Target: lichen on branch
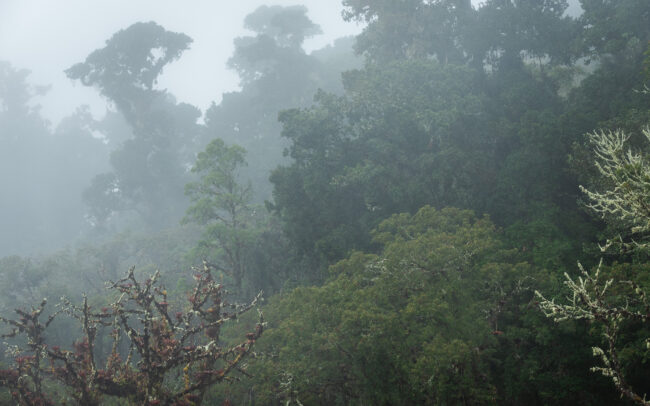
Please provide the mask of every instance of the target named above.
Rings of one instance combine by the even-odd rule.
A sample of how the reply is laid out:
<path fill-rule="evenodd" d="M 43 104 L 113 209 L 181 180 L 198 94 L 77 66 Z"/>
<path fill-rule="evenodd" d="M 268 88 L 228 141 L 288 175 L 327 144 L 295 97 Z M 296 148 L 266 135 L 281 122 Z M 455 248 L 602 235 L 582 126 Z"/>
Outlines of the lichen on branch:
<path fill-rule="evenodd" d="M 64 297 L 56 310 L 43 321 L 47 300 L 30 311 L 16 309 L 17 319 L 0 317 L 0 321 L 12 329 L 2 337 L 16 339 L 19 343 L 12 348 L 13 368 L 0 371 L 0 384 L 8 388 L 15 404 L 28 406 L 55 405 L 56 396 L 45 388 L 64 388 L 77 405 L 100 405 L 108 397 L 120 398 L 130 404 L 147 405 L 200 405 L 208 388 L 218 383 L 239 378 L 236 374 L 246 374 L 242 360 L 251 353 L 255 342 L 262 334 L 265 325 L 261 312 L 257 325 L 241 343 L 225 348 L 218 340 L 221 326 L 255 307 L 261 301 L 261 292 L 250 302 L 244 305 L 227 304 L 223 286 L 214 280 L 209 266 L 205 264 L 200 268 L 194 268 L 194 287 L 187 297 L 187 307 L 172 312 L 167 291 L 161 283 L 158 271 L 142 282 L 136 277 L 134 268 L 130 269 L 124 278 L 109 284 L 108 289 L 116 293 L 116 300 L 96 311 L 85 296 L 79 306 Z M 78 322 L 82 333 L 69 350 L 49 344 L 44 333 L 53 321 L 63 314 Z M 102 354 L 103 346 L 98 345 L 100 336 L 102 341 L 111 340 L 110 351 Z"/>

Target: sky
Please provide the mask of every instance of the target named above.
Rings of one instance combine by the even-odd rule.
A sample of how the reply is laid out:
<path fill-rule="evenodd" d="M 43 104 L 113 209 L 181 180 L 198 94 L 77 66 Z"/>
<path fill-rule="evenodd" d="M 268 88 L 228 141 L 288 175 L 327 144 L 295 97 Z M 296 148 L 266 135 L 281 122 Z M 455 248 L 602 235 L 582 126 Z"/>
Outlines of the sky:
<path fill-rule="evenodd" d="M 158 88 L 168 89 L 180 101 L 192 104 L 204 111 L 214 102 L 219 103 L 223 93 L 238 89 L 238 79 L 235 73 L 226 67 L 226 62 L 233 52 L 233 38 L 247 34 L 243 24 L 244 17 L 261 5 L 306 5 L 311 19 L 322 27 L 323 34 L 308 40 L 305 44 L 306 51 L 321 48 L 339 37 L 358 34 L 362 28 L 357 22 L 343 22 L 341 0 L 0 0 L 0 60 L 7 60 L 16 68 L 32 71 L 28 80 L 35 85 L 51 85 L 50 92 L 34 101 L 42 106 L 41 114 L 55 125 L 62 118 L 72 113 L 79 105 L 88 104 L 96 117 L 102 116 L 106 105 L 95 89 L 87 88 L 68 79 L 62 71 L 76 63 L 84 61 L 87 55 L 99 48 L 117 31 L 139 21 L 154 21 L 171 31 L 186 33 L 195 41 L 179 60 L 167 66 L 158 83 Z M 571 0 L 571 12 L 575 13 L 578 1 Z M 482 0 L 472 0 L 476 7 Z"/>
<path fill-rule="evenodd" d="M 233 52 L 233 38 L 247 34 L 243 26 L 244 17 L 262 4 L 292 5 L 303 4 L 309 9 L 309 17 L 322 28 L 323 34 L 306 41 L 305 46 L 307 51 L 323 47 L 338 37 L 360 33 L 362 27 L 355 23 L 344 22 L 341 16 L 342 6 L 339 0 L 97 0 L 0 0 L 0 60 L 7 60 L 16 68 L 30 70 L 29 82 L 35 85 L 51 85 L 50 91 L 35 101 L 42 106 L 41 113 L 55 125 L 62 118 L 72 113 L 80 105 L 89 104 L 96 117 L 104 113 L 105 104 L 96 90 L 74 83 L 62 72 L 77 62 L 83 62 L 88 54 L 102 47 L 112 34 L 139 21 L 155 21 L 168 30 L 187 34 L 194 40 L 190 50 L 186 51 L 179 60 L 167 66 L 158 83 L 158 88 L 168 89 L 180 101 L 190 103 L 205 111 L 213 101 L 219 103 L 222 93 L 238 89 L 238 79 L 235 73 L 226 67 L 226 62 Z"/>

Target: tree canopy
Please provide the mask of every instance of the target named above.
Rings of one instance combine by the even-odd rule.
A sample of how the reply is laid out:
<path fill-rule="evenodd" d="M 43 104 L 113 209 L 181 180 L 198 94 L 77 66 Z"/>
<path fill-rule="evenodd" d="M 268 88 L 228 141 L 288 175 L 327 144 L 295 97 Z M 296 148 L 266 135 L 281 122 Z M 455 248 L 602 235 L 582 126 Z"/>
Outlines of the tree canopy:
<path fill-rule="evenodd" d="M 157 86 L 157 80 L 193 43 L 187 35 L 166 30 L 155 22 L 138 22 L 114 34 L 105 45 L 66 71 L 68 77 L 98 91 L 110 105 L 105 117 L 96 118 L 83 106 L 53 129 L 41 116 L 36 102 L 45 89 L 30 84 L 28 72 L 0 62 L 0 228 L 0 250 L 16 254 L 53 236 L 80 235 L 85 243 L 49 255 L 0 257 L 0 333 L 11 347 L 0 358 L 0 403 L 48 404 L 93 404 L 108 401 L 155 405 L 241 404 L 406 405 L 414 404 L 593 405 L 648 404 L 648 289 L 649 169 L 650 3 L 644 0 L 486 0 L 475 6 L 470 0 L 343 0 L 343 19 L 362 24 L 362 32 L 308 53 L 304 41 L 320 33 L 319 21 L 302 6 L 261 6 L 246 17 L 228 65 L 240 78 L 240 89 L 227 93 L 204 113 Z M 244 312 L 233 300 L 259 304 L 265 319 Z M 40 298 L 68 296 L 52 312 Z M 177 271 L 195 266 L 195 277 Z"/>

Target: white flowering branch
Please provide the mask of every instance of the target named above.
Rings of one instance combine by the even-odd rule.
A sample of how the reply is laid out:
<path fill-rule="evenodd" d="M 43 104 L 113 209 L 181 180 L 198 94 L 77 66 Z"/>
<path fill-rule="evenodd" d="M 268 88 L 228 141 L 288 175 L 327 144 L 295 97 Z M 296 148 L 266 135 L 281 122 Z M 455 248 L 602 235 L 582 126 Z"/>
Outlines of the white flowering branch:
<path fill-rule="evenodd" d="M 646 233 L 650 231 L 650 165 L 645 155 L 625 148 L 625 144 L 630 138 L 622 131 L 600 131 L 589 134 L 596 158 L 595 165 L 602 177 L 612 183 L 613 187 L 607 190 L 600 192 L 590 190 L 582 186 L 579 187 L 586 195 L 590 201 L 586 206 L 603 217 L 612 216 L 628 224 L 632 233 Z M 643 129 L 643 134 L 650 142 L 650 128 Z M 638 248 L 649 248 L 648 244 L 632 243 Z M 610 240 L 603 249 L 609 248 L 613 241 Z"/>
<path fill-rule="evenodd" d="M 650 309 L 645 292 L 634 281 L 599 280 L 603 260 L 591 275 L 578 263 L 582 275 L 575 280 L 565 273 L 565 285 L 572 294 L 566 298 L 566 304 L 559 304 L 547 299 L 540 292 L 535 292 L 540 301 L 539 307 L 545 315 L 557 322 L 568 320 L 586 320 L 601 323 L 604 329 L 603 334 L 606 348 L 592 347 L 593 355 L 599 359 L 601 365 L 590 369 L 610 378 L 620 393 L 639 405 L 650 406 L 650 401 L 636 393 L 625 379 L 623 366 L 620 361 L 617 350 L 617 337 L 621 327 L 625 322 L 632 321 L 647 323 L 650 316 Z M 603 191 L 594 191 L 579 187 L 589 200 L 588 207 L 604 218 L 613 218 L 624 223 L 632 234 L 647 236 L 650 231 L 650 165 L 645 155 L 625 148 L 629 137 L 622 131 L 606 131 L 600 130 L 589 135 L 595 154 L 595 165 L 602 178 L 612 186 Z M 624 242 L 622 236 L 608 240 L 600 250 L 604 251 L 613 246 L 623 248 L 650 249 L 650 244 L 645 241 Z M 610 293 L 615 282 L 617 286 L 624 285 L 624 294 L 614 295 Z M 645 138 L 650 142 L 650 127 L 642 131 Z M 646 345 L 650 350 L 650 338 L 646 338 Z"/>
<path fill-rule="evenodd" d="M 619 282 L 633 288 L 633 293 L 627 297 L 624 304 L 618 305 L 609 301 L 607 294 L 614 282 L 613 278 L 602 281 L 599 278 L 602 264 L 602 260 L 592 275 L 578 263 L 582 275 L 575 280 L 565 273 L 565 284 L 571 293 L 567 298 L 568 304 L 559 304 L 547 299 L 539 292 L 534 292 L 540 301 L 539 307 L 545 315 L 557 322 L 568 320 L 587 320 L 600 322 L 604 327 L 603 336 L 607 345 L 606 351 L 599 347 L 592 347 L 593 355 L 601 360 L 602 365 L 590 368 L 594 372 L 599 372 L 603 375 L 611 378 L 615 386 L 622 394 L 640 405 L 650 406 L 650 401 L 636 393 L 630 385 L 626 382 L 616 347 L 617 334 L 623 321 L 635 320 L 647 323 L 650 310 L 646 294 L 639 286 L 630 281 Z M 650 348 L 650 339 L 646 339 L 646 345 Z"/>

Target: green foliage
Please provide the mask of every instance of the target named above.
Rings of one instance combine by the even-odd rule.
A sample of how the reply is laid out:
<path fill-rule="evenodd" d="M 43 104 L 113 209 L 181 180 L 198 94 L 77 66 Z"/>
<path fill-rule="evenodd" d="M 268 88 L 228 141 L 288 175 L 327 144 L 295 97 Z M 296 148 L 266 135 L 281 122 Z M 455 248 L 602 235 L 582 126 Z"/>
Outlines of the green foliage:
<path fill-rule="evenodd" d="M 623 227 L 634 235 L 640 235 L 643 239 L 650 231 L 650 211 L 648 207 L 648 203 L 650 188 L 650 166 L 645 155 L 625 149 L 629 136 L 620 131 L 612 132 L 601 131 L 590 135 L 596 158 L 595 164 L 601 177 L 607 183 L 614 186 L 602 192 L 589 190 L 583 187 L 581 189 L 589 200 L 587 207 L 604 218 L 613 219 L 622 223 Z M 633 243 L 638 247 L 648 249 L 647 245 L 638 240 Z M 650 129 L 646 128 L 643 133 L 648 141 L 650 141 Z"/>
<path fill-rule="evenodd" d="M 247 273 L 247 249 L 258 232 L 256 225 L 256 208 L 250 204 L 251 194 L 250 184 L 246 186 L 239 185 L 238 175 L 239 169 L 245 165 L 245 150 L 238 145 L 228 146 L 220 139 L 214 139 L 198 157 L 192 171 L 200 175 L 200 180 L 186 184 L 186 193 L 194 203 L 188 208 L 184 221 L 197 223 L 206 226 L 203 238 L 198 244 L 196 255 L 208 260 L 217 262 L 219 270 L 229 275 L 234 279 L 236 289 L 241 290 L 243 280 Z"/>
<path fill-rule="evenodd" d="M 620 65 L 624 62 L 628 63 L 637 60 L 645 49 L 650 38 L 650 16 L 647 12 L 647 3 L 642 0 L 622 0 L 615 2 L 599 0 L 580 0 L 581 6 L 584 11 L 580 18 L 580 22 L 583 27 L 583 33 L 582 37 L 587 52 L 597 59 Z"/>
<path fill-rule="evenodd" d="M 645 57 L 643 61 L 643 65 L 644 69 L 643 70 L 646 82 L 650 80 L 650 41 L 648 41 L 648 46 L 645 51 L 644 54 Z"/>
<path fill-rule="evenodd" d="M 574 279 L 565 273 L 565 284 L 571 294 L 566 303 L 558 303 L 545 297 L 537 291 L 545 315 L 557 322 L 568 320 L 587 320 L 595 323 L 602 331 L 605 348 L 593 346 L 593 354 L 600 362 L 590 369 L 610 378 L 618 391 L 630 400 L 640 405 L 648 405 L 645 394 L 648 386 L 643 383 L 637 386 L 628 379 L 630 371 L 636 369 L 627 365 L 641 353 L 644 358 L 650 346 L 650 339 L 647 335 L 648 311 L 650 305 L 646 296 L 648 274 L 643 264 L 638 271 L 628 275 L 622 280 L 616 271 L 612 276 L 601 277 L 602 259 L 595 271 L 589 272 L 579 265 L 582 276 Z M 605 252 L 613 246 L 620 254 L 630 249 L 648 252 L 647 236 L 650 229 L 647 201 L 650 188 L 647 155 L 627 150 L 628 135 L 621 131 L 608 131 L 600 130 L 589 135 L 593 148 L 593 162 L 604 185 L 600 191 L 581 187 L 587 199 L 586 207 L 609 222 L 616 224 L 617 228 L 625 230 L 625 234 L 609 239 L 600 251 Z M 646 129 L 642 132 L 650 141 L 650 130 Z M 637 328 L 628 331 L 631 325 Z"/>
<path fill-rule="evenodd" d="M 186 187 L 186 193 L 192 197 L 195 203 L 188 211 L 189 217 L 196 222 L 205 223 L 221 218 L 219 211 L 231 209 L 236 214 L 250 197 L 250 187 L 243 187 L 238 184 L 237 173 L 240 167 L 245 165 L 245 150 L 238 146 L 226 146 L 223 140 L 216 139 L 207 146 L 206 150 L 199 154 L 192 171 L 201 175 L 201 181 L 189 183 Z"/>
<path fill-rule="evenodd" d="M 578 248 L 574 241 L 584 238 L 584 221 L 576 215 L 575 182 L 567 175 L 565 155 L 572 139 L 559 115 L 563 104 L 553 80 L 523 67 L 497 72 L 486 81 L 479 72 L 465 67 L 414 59 L 380 65 L 369 65 L 364 69 L 344 74 L 345 97 L 318 93 L 315 105 L 308 109 L 286 111 L 280 115 L 284 136 L 292 142 L 288 152 L 294 161 L 290 166 L 277 168 L 271 178 L 275 188 L 273 207 L 283 220 L 290 240 L 305 251 L 330 263 L 345 256 L 350 249 L 370 249 L 367 232 L 392 213 L 406 211 L 413 213 L 424 205 L 461 207 L 489 213 L 502 226 L 516 225 L 521 231 L 530 225 L 529 235 L 534 238 L 534 223 L 543 223 L 548 232 L 542 245 L 555 248 L 553 255 L 566 259 Z"/>
<path fill-rule="evenodd" d="M 530 299 L 531 267 L 517 261 L 517 254 L 504 248 L 488 218 L 478 219 L 471 212 L 454 209 L 437 210 L 425 207 L 412 216 L 407 214 L 395 215 L 380 224 L 373 234 L 375 242 L 384 248 L 380 255 L 354 253 L 330 269 L 331 277 L 323 286 L 298 288 L 290 293 L 276 297 L 265 311 L 270 326 L 258 349 L 264 357 L 253 365 L 255 400 L 267 404 L 280 400 L 289 401 L 298 400 L 304 404 L 496 404 L 504 394 L 502 383 L 491 371 L 498 363 L 494 358 L 502 342 L 508 342 L 510 334 L 518 335 L 522 329 L 502 324 L 507 312 Z"/>
<path fill-rule="evenodd" d="M 621 247 L 647 246 L 647 149 L 642 133 L 649 119 L 648 98 L 641 93 L 648 76 L 649 9 L 647 0 L 580 0 L 584 13 L 575 19 L 566 15 L 566 0 L 487 0 L 475 9 L 469 0 L 345 0 L 345 18 L 366 23 L 354 46 L 367 64 L 352 55 L 352 38 L 307 55 L 302 42 L 320 31 L 303 7 L 260 6 L 243 23 L 253 34 L 237 39 L 229 66 L 239 74 L 242 90 L 228 94 L 205 114 L 205 127 L 196 123 L 201 112 L 155 87 L 157 77 L 192 43 L 186 35 L 166 31 L 155 23 L 138 23 L 115 34 L 104 46 L 67 71 L 70 77 L 97 88 L 117 109 L 98 122 L 83 108 L 54 131 L 58 141 L 44 141 L 52 133 L 31 103 L 41 90 L 26 83 L 26 73 L 0 63 L 0 180 L 12 203 L 0 198 L 0 213 L 20 213 L 21 204 L 33 212 L 60 185 L 55 176 L 32 170 L 30 160 L 67 161 L 67 151 L 88 159 L 68 166 L 64 178 L 90 185 L 83 194 L 96 230 L 145 225 L 148 231 L 176 223 L 183 213 L 196 227 L 173 228 L 154 234 L 127 233 L 41 258 L 6 257 L 0 260 L 1 309 L 53 295 L 92 290 L 91 305 L 106 302 L 101 279 L 117 278 L 116 271 L 135 264 L 135 273 L 156 271 L 169 287 L 169 305 L 179 304 L 192 280 L 176 272 L 203 257 L 218 268 L 215 281 L 233 282 L 239 296 L 260 290 L 276 293 L 266 311 L 271 325 L 249 370 L 254 376 L 215 390 L 204 398 L 208 403 L 397 404 L 621 404 L 620 391 L 639 403 L 634 394 L 647 392 L 647 251 L 617 252 L 598 274 L 577 275 L 568 269 L 576 258 L 596 259 L 582 252 L 584 242 L 621 233 Z M 604 226 L 580 211 L 578 181 L 586 187 L 588 204 L 605 218 Z M 224 330 L 223 343 L 235 343 L 250 319 Z M 272 216 L 255 206 L 271 195 L 267 174 L 280 163 L 270 178 L 273 186 Z M 66 344 L 70 324 L 52 325 L 51 339 Z M 24 184 L 52 184 L 48 193 L 25 192 Z M 77 230 L 71 213 L 81 210 L 73 204 L 59 222 Z M 26 224 L 8 219 L 1 229 L 22 229 Z M 594 144 L 602 157 L 599 168 L 591 167 Z M 538 309 L 539 305 L 552 317 L 570 319 L 557 326 Z M 111 339 L 97 340 L 98 353 L 111 348 Z M 0 239 L 2 248 L 19 239 L 12 233 Z M 64 213 L 63 200 L 50 203 L 52 212 Z M 32 245 L 41 234 L 32 232 L 20 241 Z M 591 348 L 603 344 L 610 344 L 597 352 L 596 375 Z M 543 291 L 548 299 L 536 304 L 533 290 Z M 566 303 L 563 280 L 576 295 Z M 606 129 L 582 140 L 579 135 L 594 128 Z M 102 165 L 110 148 L 110 169 Z M 105 137 L 102 142 L 90 136 L 98 131 Z M 182 185 L 192 203 L 188 211 Z M 464 209 L 491 216 L 479 218 Z"/>
<path fill-rule="evenodd" d="M 411 0 L 398 2 L 386 0 L 379 1 L 357 0 L 347 0 L 343 2 L 345 7 L 344 18 L 367 23 L 366 29 L 358 37 L 356 47 L 357 52 L 367 54 L 371 60 L 381 61 L 394 60 L 405 58 L 434 56 L 442 63 L 450 62 L 454 63 L 463 62 L 472 56 L 465 53 L 464 45 L 465 29 L 474 22 L 475 12 L 469 0 L 441 0 L 431 1 Z"/>
<path fill-rule="evenodd" d="M 491 66 L 508 69 L 516 64 L 522 59 L 533 59 L 546 60 L 543 64 L 548 65 L 568 64 L 575 59 L 575 47 L 572 43 L 577 39 L 578 27 L 574 19 L 564 15 L 569 3 L 565 0 L 488 0 L 477 11 L 477 21 L 476 28 L 471 32 L 470 40 L 481 53 L 476 57 L 486 57 Z"/>
<path fill-rule="evenodd" d="M 367 55 L 370 60 L 383 62 L 408 58 L 436 58 L 440 63 L 469 64 L 478 69 L 503 67 L 510 68 L 524 57 L 548 59 L 550 64 L 567 63 L 572 60 L 572 48 L 565 45 L 575 38 L 577 26 L 572 19 L 562 15 L 568 6 L 566 0 L 523 1 L 493 0 L 483 2 L 478 8 L 474 8 L 469 0 L 438 0 L 432 1 L 412 0 L 396 2 L 391 1 L 345 0 L 345 19 L 366 22 L 367 26 L 358 37 L 356 50 Z"/>
<path fill-rule="evenodd" d="M 485 156 L 478 150 L 488 142 L 463 150 L 461 145 L 471 146 L 465 136 L 473 136 L 478 126 L 477 114 L 480 109 L 480 99 L 472 91 L 472 72 L 452 66 L 441 66 L 434 62 L 410 61 L 348 73 L 345 78 L 347 97 L 341 98 L 320 93 L 317 98 L 318 104 L 310 109 L 285 111 L 279 118 L 284 125 L 283 135 L 292 141 L 289 153 L 296 163 L 275 171 L 270 180 L 275 184 L 274 208 L 286 221 L 290 238 L 308 251 L 316 248 L 329 260 L 340 258 L 351 248 L 367 248 L 364 235 L 382 218 L 397 211 L 413 211 L 425 204 L 468 206 L 471 196 L 467 189 L 473 186 L 487 187 L 479 167 Z M 464 154 L 472 155 L 472 159 L 464 159 Z M 457 165 L 466 165 L 461 170 Z"/>
<path fill-rule="evenodd" d="M 314 93 L 320 88 L 330 91 L 341 91 L 340 73 L 344 70 L 360 66 L 362 61 L 354 56 L 352 50 L 352 40 L 338 41 L 333 45 L 308 55 L 301 46 L 306 38 L 319 33 L 319 27 L 308 18 L 305 7 L 299 6 L 285 7 L 277 6 L 262 6 L 246 17 L 245 26 L 253 31 L 253 35 L 236 38 L 234 42 L 234 53 L 227 63 L 240 77 L 241 91 L 224 94 L 221 102 L 212 106 L 206 113 L 206 130 L 203 138 L 205 143 L 217 136 L 228 143 L 243 146 L 247 151 L 248 159 L 256 164 L 242 169 L 242 179 L 251 181 L 254 191 L 253 200 L 258 204 L 270 198 L 271 188 L 268 178 L 271 171 L 278 165 L 287 161 L 282 152 L 289 145 L 280 136 L 281 127 L 277 120 L 278 114 L 283 109 L 309 106 L 312 102 Z"/>

